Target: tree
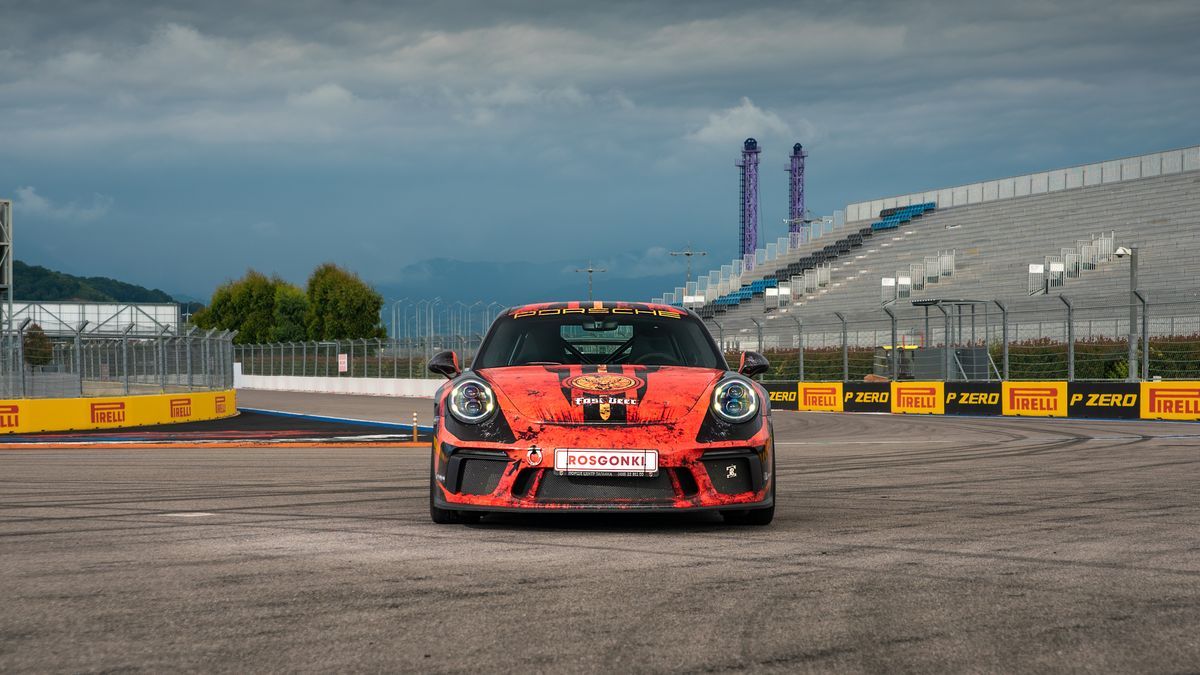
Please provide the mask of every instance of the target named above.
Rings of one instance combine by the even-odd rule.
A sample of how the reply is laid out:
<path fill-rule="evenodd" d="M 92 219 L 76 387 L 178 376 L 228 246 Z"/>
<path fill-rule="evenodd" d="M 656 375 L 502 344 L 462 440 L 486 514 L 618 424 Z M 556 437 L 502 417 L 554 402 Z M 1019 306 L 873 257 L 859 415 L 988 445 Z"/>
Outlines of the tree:
<path fill-rule="evenodd" d="M 272 341 L 279 342 L 302 341 L 306 339 L 306 329 L 305 324 L 308 301 L 304 291 L 290 284 L 282 283 L 275 287 L 273 326 L 271 331 L 272 335 Z"/>
<path fill-rule="evenodd" d="M 227 282 L 216 289 L 208 306 L 193 317 L 194 324 L 203 329 L 238 330 L 234 341 L 240 344 L 248 344 L 303 339 L 303 324 L 307 302 L 301 290 L 276 276 L 269 278 L 263 274 L 251 269 L 241 279 Z"/>
<path fill-rule="evenodd" d="M 358 276 L 331 263 L 326 263 L 314 270 L 307 283 L 307 295 L 308 305 L 306 317 L 307 337 L 313 340 L 328 340 L 384 337 L 385 333 L 379 319 L 383 301 L 382 296 L 361 280 Z"/>
<path fill-rule="evenodd" d="M 37 323 L 32 323 L 24 333 L 23 346 L 24 361 L 32 367 L 49 365 L 53 359 L 53 347 L 52 342 Z"/>

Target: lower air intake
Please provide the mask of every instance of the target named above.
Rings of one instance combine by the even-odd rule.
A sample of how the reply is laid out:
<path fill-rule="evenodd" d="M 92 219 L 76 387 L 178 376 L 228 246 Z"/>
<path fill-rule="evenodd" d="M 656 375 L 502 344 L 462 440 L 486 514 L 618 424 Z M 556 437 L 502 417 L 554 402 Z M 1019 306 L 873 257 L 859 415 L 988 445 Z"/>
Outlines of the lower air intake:
<path fill-rule="evenodd" d="M 665 471 L 660 471 L 657 476 L 649 477 L 562 476 L 551 471 L 545 471 L 536 495 L 537 499 L 547 501 L 575 501 L 592 500 L 599 501 L 622 500 L 669 500 L 676 496 L 669 477 Z"/>
<path fill-rule="evenodd" d="M 494 492 L 507 465 L 507 462 L 484 459 L 467 459 L 463 461 L 461 482 L 459 492 L 463 494 L 476 495 L 486 495 Z"/>

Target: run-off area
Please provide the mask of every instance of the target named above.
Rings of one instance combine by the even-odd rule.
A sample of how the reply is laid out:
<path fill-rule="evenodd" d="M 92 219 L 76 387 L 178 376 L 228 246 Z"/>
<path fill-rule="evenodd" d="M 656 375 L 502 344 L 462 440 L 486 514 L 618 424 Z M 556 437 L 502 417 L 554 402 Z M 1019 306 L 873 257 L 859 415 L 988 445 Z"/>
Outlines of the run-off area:
<path fill-rule="evenodd" d="M 780 486 L 776 521 L 767 528 L 730 527 L 715 516 L 488 517 L 478 526 L 436 526 L 428 520 L 428 448 L 321 448 L 253 446 L 242 448 L 0 451 L 0 604 L 0 671 L 161 670 L 733 670 L 1015 670 L 1188 671 L 1200 664 L 1200 499 L 1200 427 L 1194 424 L 856 415 L 776 412 Z M 363 417 L 411 419 L 410 409 L 381 399 L 353 402 Z M 427 401 L 412 405 L 428 422 Z"/>

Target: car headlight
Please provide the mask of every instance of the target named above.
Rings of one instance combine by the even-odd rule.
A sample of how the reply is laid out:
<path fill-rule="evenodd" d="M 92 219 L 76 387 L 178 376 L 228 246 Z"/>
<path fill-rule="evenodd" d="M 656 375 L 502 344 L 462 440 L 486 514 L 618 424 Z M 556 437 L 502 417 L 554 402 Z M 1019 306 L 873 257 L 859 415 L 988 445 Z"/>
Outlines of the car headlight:
<path fill-rule="evenodd" d="M 469 424 L 479 423 L 490 416 L 496 407 L 494 394 L 490 387 L 483 381 L 475 379 L 468 379 L 454 385 L 448 396 L 448 406 L 451 413 L 460 421 Z"/>
<path fill-rule="evenodd" d="M 740 378 L 731 378 L 717 385 L 713 393 L 712 410 L 718 417 L 728 422 L 737 423 L 745 422 L 753 418 L 759 409 L 758 397 L 752 385 L 748 382 Z"/>

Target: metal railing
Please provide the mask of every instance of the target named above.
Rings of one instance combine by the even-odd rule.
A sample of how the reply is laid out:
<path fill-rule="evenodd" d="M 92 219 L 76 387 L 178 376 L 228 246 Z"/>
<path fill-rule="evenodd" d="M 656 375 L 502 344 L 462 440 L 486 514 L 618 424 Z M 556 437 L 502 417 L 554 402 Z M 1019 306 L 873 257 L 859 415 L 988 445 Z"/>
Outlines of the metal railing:
<path fill-rule="evenodd" d="M 875 219 L 881 210 L 928 202 L 936 202 L 939 209 L 980 203 L 1153 177 L 1200 169 L 1200 146 L 1183 148 L 1006 178 L 848 204 L 845 211 L 846 223 Z"/>
<path fill-rule="evenodd" d="M 0 399 L 94 397 L 229 389 L 233 386 L 232 332 L 203 331 L 193 328 L 181 336 L 165 330 L 154 336 L 139 335 L 130 330 L 119 333 L 83 332 L 45 334 L 26 323 L 0 338 Z"/>

